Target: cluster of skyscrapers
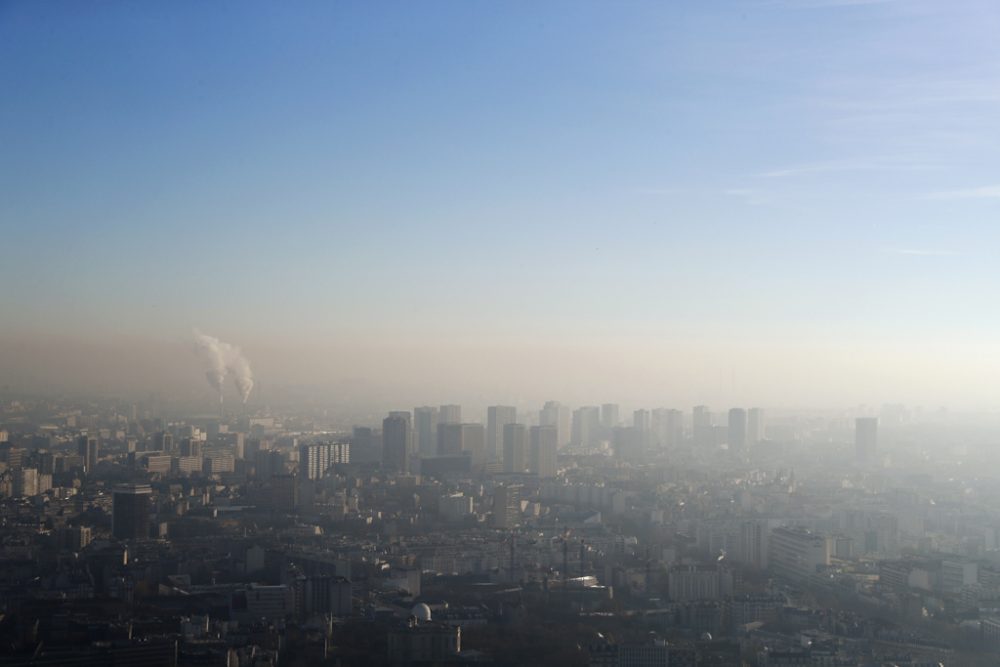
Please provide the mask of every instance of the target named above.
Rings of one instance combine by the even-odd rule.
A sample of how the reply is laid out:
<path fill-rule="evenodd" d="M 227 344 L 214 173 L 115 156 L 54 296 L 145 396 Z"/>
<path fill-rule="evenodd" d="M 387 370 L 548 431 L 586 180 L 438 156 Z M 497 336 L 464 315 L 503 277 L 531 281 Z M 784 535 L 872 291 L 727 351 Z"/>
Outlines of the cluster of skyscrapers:
<path fill-rule="evenodd" d="M 466 470 L 488 468 L 497 471 L 516 473 L 532 473 L 544 477 L 554 477 L 556 473 L 556 452 L 560 445 L 558 426 L 547 424 L 527 425 L 518 422 L 516 408 L 512 406 L 492 406 L 488 408 L 486 424 L 462 421 L 462 411 L 459 405 L 443 405 L 437 408 L 428 406 L 414 408 L 412 413 L 405 411 L 393 411 L 382 421 L 382 463 L 387 470 L 404 471 L 441 467 Z"/>
<path fill-rule="evenodd" d="M 542 477 L 553 477 L 556 473 L 556 451 L 567 445 L 585 449 L 610 445 L 626 457 L 653 447 L 670 448 L 689 441 L 698 446 L 712 447 L 725 445 L 737 455 L 765 438 L 764 414 L 760 408 L 730 410 L 726 421 L 719 425 L 706 406 L 696 406 L 692 412 L 688 429 L 683 411 L 667 408 L 634 410 L 631 423 L 622 423 L 619 404 L 608 403 L 598 406 L 585 406 L 574 409 L 550 400 L 537 412 L 519 417 L 516 406 L 494 405 L 487 408 L 484 423 L 464 420 L 461 405 L 422 406 L 410 411 L 392 411 L 382 421 L 380 461 L 387 470 L 406 471 L 451 469 L 536 474 Z M 357 427 L 353 439 L 355 443 L 371 443 L 376 431 L 368 427 Z"/>

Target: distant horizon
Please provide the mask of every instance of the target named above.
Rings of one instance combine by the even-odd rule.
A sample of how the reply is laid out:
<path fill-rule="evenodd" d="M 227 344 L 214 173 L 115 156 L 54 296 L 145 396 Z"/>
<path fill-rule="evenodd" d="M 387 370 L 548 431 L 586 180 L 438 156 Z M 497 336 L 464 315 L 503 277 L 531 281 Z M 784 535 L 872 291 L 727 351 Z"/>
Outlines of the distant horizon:
<path fill-rule="evenodd" d="M 439 372 L 431 389 L 424 379 L 434 369 L 418 367 L 442 356 L 440 352 L 421 360 L 419 347 L 407 347 L 403 359 L 413 356 L 412 365 L 386 377 L 385 351 L 370 344 L 354 346 L 353 351 L 362 350 L 369 356 L 351 359 L 350 371 L 344 369 L 345 352 L 308 353 L 315 363 L 310 374 L 297 380 L 292 374 L 303 369 L 284 367 L 281 357 L 256 355 L 260 348 L 242 346 L 254 368 L 256 385 L 247 402 L 251 407 L 300 401 L 398 407 L 455 403 L 483 407 L 496 404 L 539 407 L 549 399 L 576 407 L 610 401 L 638 408 L 675 408 L 685 410 L 699 404 L 718 410 L 736 407 L 802 411 L 852 411 L 863 407 L 875 411 L 887 405 L 903 405 L 932 412 L 942 409 L 950 411 L 990 412 L 1000 408 L 1000 403 L 970 400 L 943 401 L 886 391 L 882 397 L 872 392 L 857 396 L 825 394 L 821 386 L 811 395 L 799 391 L 798 399 L 775 392 L 733 391 L 733 385 L 744 381 L 739 375 L 730 375 L 715 361 L 716 374 L 700 374 L 693 368 L 689 377 L 702 379 L 693 385 L 668 379 L 655 380 L 662 390 L 622 389 L 633 384 L 613 367 L 613 360 L 603 366 L 605 374 L 620 379 L 616 385 L 599 374 L 579 370 L 576 363 L 551 368 L 551 377 L 517 380 L 509 377 L 503 389 L 490 393 L 493 378 L 466 371 L 471 358 L 486 362 L 496 358 L 487 348 L 461 347 L 451 370 L 453 382 L 444 382 Z M 0 390 L 13 394 L 90 396 L 112 399 L 153 394 L 172 401 L 213 405 L 216 394 L 204 379 L 204 362 L 195 351 L 192 337 L 179 335 L 175 338 L 114 337 L 101 341 L 65 337 L 55 348 L 50 341 L 2 339 L 6 348 L 17 352 L 0 361 Z M 227 378 L 224 388 L 227 406 L 240 404 L 238 393 Z M 514 376 L 532 377 L 530 364 L 510 369 Z M 713 382 L 726 386 L 713 393 L 710 387 L 694 392 L 690 386 L 706 387 Z M 640 369 L 634 377 L 649 377 L 648 369 Z M 295 358 L 303 349 L 298 347 L 286 353 Z M 272 356 L 283 350 L 267 349 Z M 373 362 L 366 374 L 365 361 Z M 772 374 L 767 381 L 778 382 Z"/>

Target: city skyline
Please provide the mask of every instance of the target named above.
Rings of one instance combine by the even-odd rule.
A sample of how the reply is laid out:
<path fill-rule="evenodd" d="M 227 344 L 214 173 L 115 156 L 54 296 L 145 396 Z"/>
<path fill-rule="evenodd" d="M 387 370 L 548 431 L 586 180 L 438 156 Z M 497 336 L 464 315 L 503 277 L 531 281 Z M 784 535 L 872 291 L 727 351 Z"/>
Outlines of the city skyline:
<path fill-rule="evenodd" d="M 0 664 L 32 666 L 255 667 L 665 667 L 996 667 L 1000 658 L 1000 317 L 993 308 L 1000 264 L 1000 3 L 980 0 L 720 0 L 713 2 L 570 0 L 306 0 L 172 1 L 0 0 L 0 591 Z"/>

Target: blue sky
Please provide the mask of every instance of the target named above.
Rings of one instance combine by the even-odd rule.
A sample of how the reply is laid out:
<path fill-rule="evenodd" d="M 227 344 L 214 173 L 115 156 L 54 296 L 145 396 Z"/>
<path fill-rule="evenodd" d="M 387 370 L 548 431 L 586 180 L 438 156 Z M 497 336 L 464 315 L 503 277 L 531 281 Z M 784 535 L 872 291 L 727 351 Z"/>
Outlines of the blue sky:
<path fill-rule="evenodd" d="M 0 7 L 0 216 L 4 250 L 0 312 L 17 335 L 180 337 L 194 327 L 263 347 L 291 340 L 377 340 L 393 346 L 450 335 L 461 341 L 599 340 L 606 353 L 644 341 L 698 341 L 704 355 L 725 355 L 735 341 L 786 341 L 822 356 L 826 345 L 908 344 L 938 352 L 963 343 L 987 344 L 996 339 L 1000 182 L 1000 6 L 988 1 L 745 0 L 741 2 L 1 2 Z"/>

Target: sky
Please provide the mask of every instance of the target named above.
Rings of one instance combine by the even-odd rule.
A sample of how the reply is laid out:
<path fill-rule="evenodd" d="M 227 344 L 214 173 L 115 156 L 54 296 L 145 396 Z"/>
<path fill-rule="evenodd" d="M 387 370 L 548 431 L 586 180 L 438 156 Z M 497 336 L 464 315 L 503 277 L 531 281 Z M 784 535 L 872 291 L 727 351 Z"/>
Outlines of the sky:
<path fill-rule="evenodd" d="M 630 401 L 651 406 L 684 401 L 776 405 L 882 402 L 997 405 L 1000 257 L 1000 6 L 990 0 L 744 0 L 737 2 L 52 2 L 3 0 L 0 17 L 0 387 L 128 392 L 153 388 L 211 396 L 190 344 L 194 327 L 244 348 L 261 387 L 311 388 L 390 401 Z"/>

